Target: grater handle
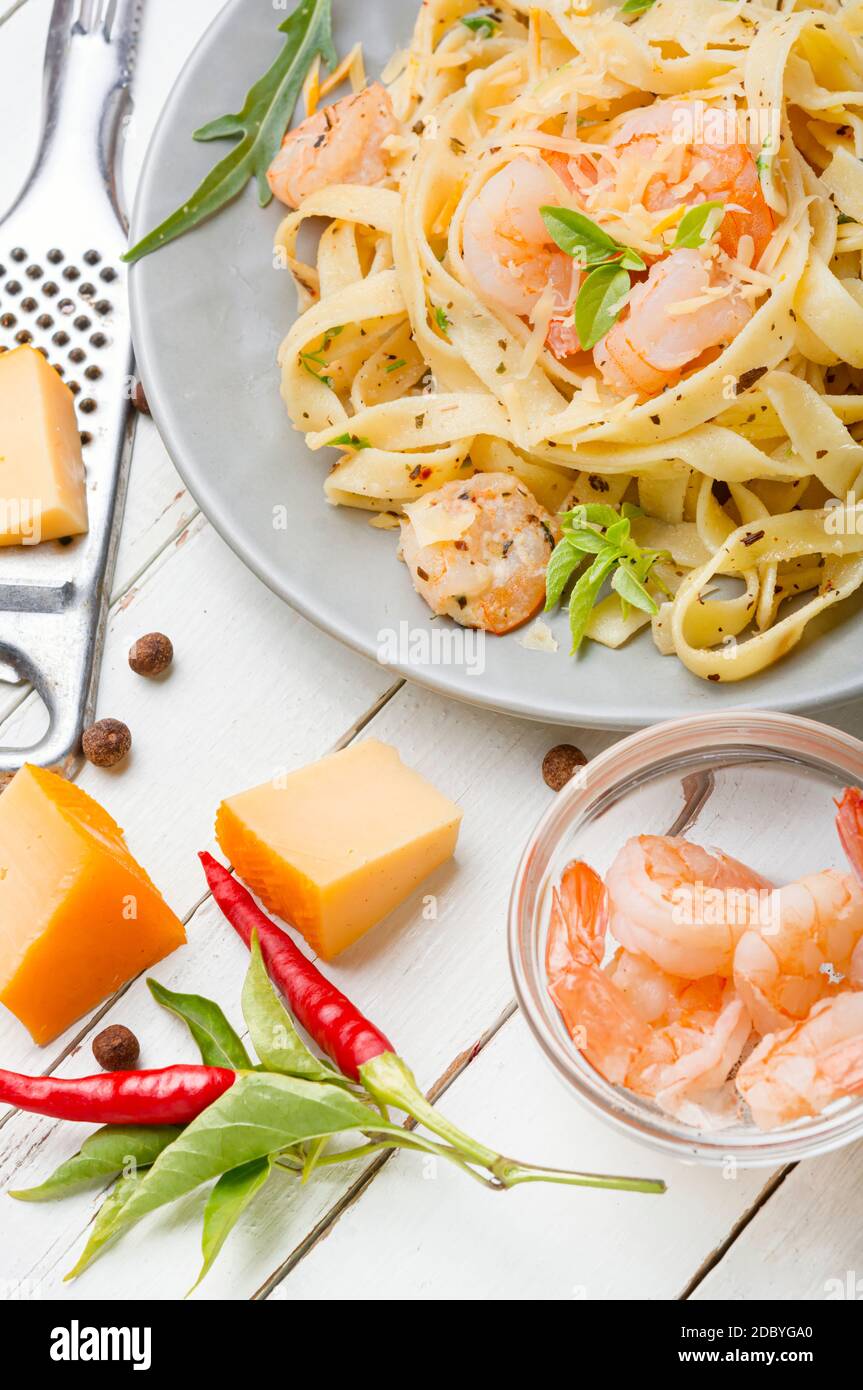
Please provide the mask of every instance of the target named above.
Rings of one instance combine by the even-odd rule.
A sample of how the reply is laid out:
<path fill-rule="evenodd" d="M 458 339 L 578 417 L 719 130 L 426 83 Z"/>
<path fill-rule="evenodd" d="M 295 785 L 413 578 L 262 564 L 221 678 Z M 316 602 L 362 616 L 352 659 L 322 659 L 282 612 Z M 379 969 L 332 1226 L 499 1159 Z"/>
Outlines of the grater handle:
<path fill-rule="evenodd" d="M 125 231 L 127 219 L 118 181 L 117 153 L 124 118 L 130 106 L 129 92 L 140 29 L 147 0 L 54 0 L 45 53 L 42 135 L 40 145 L 25 185 L 7 217 L 27 203 L 30 212 L 34 203 L 44 202 L 46 216 L 52 207 L 55 218 L 59 198 L 61 206 L 107 205 Z"/>

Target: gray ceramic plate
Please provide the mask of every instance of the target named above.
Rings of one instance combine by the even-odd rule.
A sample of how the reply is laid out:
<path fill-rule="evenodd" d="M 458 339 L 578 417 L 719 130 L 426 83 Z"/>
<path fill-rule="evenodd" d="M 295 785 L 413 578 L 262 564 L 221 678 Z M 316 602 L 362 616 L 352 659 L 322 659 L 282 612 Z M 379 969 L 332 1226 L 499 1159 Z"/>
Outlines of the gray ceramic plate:
<path fill-rule="evenodd" d="M 435 653 L 423 640 L 442 627 L 413 593 L 406 570 L 396 559 L 396 534 L 370 528 L 366 514 L 328 506 L 321 489 L 330 459 L 310 453 L 288 423 L 280 398 L 275 353 L 295 314 L 294 292 L 286 274 L 273 269 L 270 245 L 280 214 L 276 205 L 262 211 L 250 186 L 244 196 L 201 228 L 138 264 L 131 275 L 134 337 L 142 375 L 157 424 L 177 467 L 205 513 L 230 545 L 268 586 L 321 628 L 404 675 L 457 699 L 540 720 L 617 729 L 740 706 L 801 710 L 845 700 L 863 691 L 859 606 L 845 605 L 840 616 L 763 677 L 741 685 L 710 685 L 691 676 L 675 659 L 659 657 L 647 632 L 617 653 L 589 643 L 578 662 L 569 658 L 563 618 L 554 623 L 561 647 L 555 655 L 523 649 L 513 636 L 485 641 L 481 673 L 452 662 L 416 660 Z M 272 60 L 281 41 L 275 26 L 283 16 L 271 0 L 231 0 L 210 26 L 172 92 L 149 149 L 134 216 L 134 240 L 160 221 L 200 182 L 222 146 L 194 143 L 189 134 L 208 119 L 239 106 L 248 87 Z M 362 38 L 370 71 L 375 72 L 410 34 L 417 0 L 335 0 L 339 50 Z M 382 650 L 380 633 L 402 634 L 403 652 Z M 287 509 L 287 529 L 273 528 L 274 507 Z"/>

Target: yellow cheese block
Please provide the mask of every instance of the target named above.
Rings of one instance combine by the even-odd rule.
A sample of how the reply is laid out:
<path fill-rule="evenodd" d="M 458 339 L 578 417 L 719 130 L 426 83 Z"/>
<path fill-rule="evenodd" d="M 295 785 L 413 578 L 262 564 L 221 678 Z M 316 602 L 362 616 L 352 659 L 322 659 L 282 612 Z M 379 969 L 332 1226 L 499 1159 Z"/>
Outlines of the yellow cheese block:
<path fill-rule="evenodd" d="M 326 961 L 343 951 L 403 901 L 430 872 L 454 854 L 462 811 L 414 771 L 403 765 L 396 749 L 371 738 L 284 777 L 229 798 L 219 808 L 216 824 L 217 839 L 229 862 L 271 911 L 295 926 Z"/>
<path fill-rule="evenodd" d="M 0 546 L 34 545 L 42 541 L 80 534 L 88 530 L 84 469 L 80 436 L 71 392 L 41 354 L 28 345 L 0 355 Z"/>
<path fill-rule="evenodd" d="M 116 989 L 186 942 L 184 928 L 127 848 L 122 831 L 102 807 L 79 788 L 47 770 L 25 764 L 0 796 L 0 1001 L 17 1016 L 37 1043 L 47 1043 Z"/>

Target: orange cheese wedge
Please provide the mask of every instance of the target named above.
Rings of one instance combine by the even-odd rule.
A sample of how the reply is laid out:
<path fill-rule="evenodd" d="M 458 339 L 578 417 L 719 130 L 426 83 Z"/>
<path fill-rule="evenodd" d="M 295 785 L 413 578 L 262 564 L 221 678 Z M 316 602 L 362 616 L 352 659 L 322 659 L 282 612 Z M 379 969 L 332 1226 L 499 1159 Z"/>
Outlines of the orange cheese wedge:
<path fill-rule="evenodd" d="M 454 854 L 462 813 L 458 807 L 413 770 L 403 764 L 396 749 L 371 738 L 287 775 L 225 800 L 219 809 L 216 824 L 218 843 L 240 877 L 257 893 L 268 909 L 295 926 L 325 961 L 334 958 L 402 902 L 428 874 Z"/>
<path fill-rule="evenodd" d="M 80 437 L 72 393 L 41 354 L 27 344 L 0 356 L 0 546 L 25 545 L 81 534 L 88 530 L 85 476 Z"/>
<path fill-rule="evenodd" d="M 129 980 L 186 942 L 184 928 L 127 848 L 122 831 L 104 809 L 77 786 L 44 769 L 25 764 L 0 796 L 0 1000 L 25 1025 L 35 1042 L 45 1044 Z"/>

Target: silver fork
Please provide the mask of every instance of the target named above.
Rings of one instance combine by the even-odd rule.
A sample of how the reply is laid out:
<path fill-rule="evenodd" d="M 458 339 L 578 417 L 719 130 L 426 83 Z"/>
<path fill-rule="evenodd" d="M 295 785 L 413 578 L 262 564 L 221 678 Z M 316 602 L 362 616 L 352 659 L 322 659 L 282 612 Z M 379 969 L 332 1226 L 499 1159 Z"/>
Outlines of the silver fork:
<path fill-rule="evenodd" d="M 54 365 L 75 396 L 85 461 L 89 520 L 88 535 L 38 546 L 0 549 L 0 679 L 33 685 L 47 706 L 50 724 L 43 738 L 23 749 L 0 748 L 0 774 L 14 771 L 25 760 L 69 772 L 77 759 L 82 729 L 92 716 L 109 592 L 124 498 L 133 422 L 130 400 L 133 365 L 124 267 L 119 258 L 124 250 L 126 220 L 118 187 L 117 154 L 123 118 L 128 108 L 133 61 L 145 0 L 55 0 L 46 44 L 43 126 L 39 150 L 24 188 L 0 224 L 0 352 L 30 342 Z"/>

